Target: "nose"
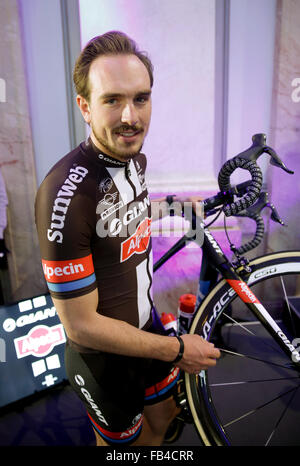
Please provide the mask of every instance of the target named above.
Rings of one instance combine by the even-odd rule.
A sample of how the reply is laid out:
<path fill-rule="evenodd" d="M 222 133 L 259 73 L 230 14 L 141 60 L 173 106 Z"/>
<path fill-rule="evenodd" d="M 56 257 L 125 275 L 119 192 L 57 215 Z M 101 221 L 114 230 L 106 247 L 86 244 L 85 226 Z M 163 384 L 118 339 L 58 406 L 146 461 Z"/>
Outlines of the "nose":
<path fill-rule="evenodd" d="M 121 119 L 122 123 L 126 123 L 129 125 L 134 126 L 138 121 L 138 117 L 137 112 L 133 103 L 131 103 L 127 102 L 124 107 L 122 112 Z"/>

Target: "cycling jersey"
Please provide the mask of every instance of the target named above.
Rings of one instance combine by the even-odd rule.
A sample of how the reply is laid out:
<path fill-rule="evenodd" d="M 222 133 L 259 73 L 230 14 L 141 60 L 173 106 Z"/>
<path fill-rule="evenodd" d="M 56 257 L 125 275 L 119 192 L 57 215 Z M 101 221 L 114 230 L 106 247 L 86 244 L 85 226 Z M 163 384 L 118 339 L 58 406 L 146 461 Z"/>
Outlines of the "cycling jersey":
<path fill-rule="evenodd" d="M 151 296 L 152 274 L 152 257 L 150 231 L 151 223 L 151 205 L 145 182 L 146 157 L 140 153 L 127 163 L 120 162 L 99 151 L 89 139 L 58 162 L 51 170 L 39 188 L 36 200 L 35 213 L 44 273 L 50 293 L 54 298 L 65 299 L 81 296 L 98 288 L 99 296 L 98 313 L 121 320 L 148 331 L 157 332 L 152 326 L 151 310 L 153 305 Z M 160 402 L 171 395 L 179 377 L 179 369 L 166 362 L 142 358 L 133 358 L 101 352 L 91 348 L 86 348 L 68 339 L 65 354 L 66 372 L 71 385 L 85 405 L 94 429 L 109 444 L 134 442 L 141 431 L 143 420 L 143 406 Z"/>
<path fill-rule="evenodd" d="M 147 328 L 151 320 L 152 299 L 151 295 L 152 275 L 152 257 L 150 231 L 151 225 L 151 205 L 145 182 L 146 157 L 142 154 L 138 154 L 129 162 L 121 162 L 99 151 L 89 138 L 57 163 L 48 174 L 38 190 L 35 213 L 44 273 L 51 296 L 66 299 L 79 296 L 98 288 L 99 292 L 99 303 L 97 311 L 103 315 L 123 320 L 139 328 Z"/>

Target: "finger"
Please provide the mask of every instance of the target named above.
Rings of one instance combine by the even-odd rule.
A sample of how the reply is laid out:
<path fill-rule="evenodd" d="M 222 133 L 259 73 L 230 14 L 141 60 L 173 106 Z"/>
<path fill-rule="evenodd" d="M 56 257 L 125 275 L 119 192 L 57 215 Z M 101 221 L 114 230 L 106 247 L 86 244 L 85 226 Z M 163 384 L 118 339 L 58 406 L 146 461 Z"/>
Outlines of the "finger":
<path fill-rule="evenodd" d="M 210 360 L 206 362 L 208 363 L 204 363 L 204 362 L 196 369 L 191 372 L 192 373 L 198 374 L 203 370 L 207 370 L 215 366 L 216 365 L 216 361 Z"/>
<path fill-rule="evenodd" d="M 217 362 L 216 358 L 208 358 L 208 361 L 207 359 L 206 364 L 210 366 L 211 367 L 216 365 L 217 363 Z"/>
<path fill-rule="evenodd" d="M 211 356 L 211 357 L 216 358 L 220 358 L 221 354 L 220 350 L 216 348 L 212 351 Z"/>
<path fill-rule="evenodd" d="M 220 357 L 221 354 L 219 349 L 215 347 L 213 343 L 209 342 L 208 342 L 205 340 L 202 341 L 204 342 L 208 345 L 209 349 L 209 353 L 214 357 Z"/>
<path fill-rule="evenodd" d="M 209 345 L 211 353 L 211 354 L 217 357 L 220 357 L 221 354 L 219 349 L 215 347 L 216 346 L 212 343 L 205 340 L 204 341 Z"/>

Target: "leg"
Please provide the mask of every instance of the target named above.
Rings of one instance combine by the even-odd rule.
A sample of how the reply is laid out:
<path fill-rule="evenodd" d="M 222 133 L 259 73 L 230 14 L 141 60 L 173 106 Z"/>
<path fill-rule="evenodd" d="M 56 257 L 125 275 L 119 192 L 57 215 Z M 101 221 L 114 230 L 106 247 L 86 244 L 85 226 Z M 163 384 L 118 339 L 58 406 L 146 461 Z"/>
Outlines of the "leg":
<path fill-rule="evenodd" d="M 96 439 L 96 446 L 110 446 L 109 444 L 105 442 L 103 438 L 98 434 L 94 428 L 93 428 Z"/>
<path fill-rule="evenodd" d="M 145 394 L 144 419 L 144 429 L 136 444 L 139 445 L 145 445 L 160 446 L 171 423 L 177 415 L 181 412 L 181 408 L 176 407 L 175 394 L 174 390 L 178 390 L 178 381 L 180 374 L 179 368 L 173 367 L 171 363 L 166 363 L 153 359 L 151 368 L 148 372 L 148 379 Z"/>
<path fill-rule="evenodd" d="M 164 436 L 171 422 L 179 413 L 181 409 L 176 407 L 176 404 L 173 397 L 167 399 L 150 406 L 146 406 L 144 412 L 144 417 L 142 431 L 137 440 L 130 445 L 132 446 L 159 446 L 163 443 Z M 98 433 L 94 430 L 96 438 L 96 446 L 109 446 Z"/>
<path fill-rule="evenodd" d="M 66 345 L 66 366 L 69 380 L 73 388 L 85 406 L 95 432 L 97 445 L 101 446 L 114 445 L 161 445 L 164 435 L 172 419 L 176 416 L 178 411 L 174 400 L 171 396 L 172 390 L 179 375 L 179 369 L 161 361 L 147 360 L 140 358 L 129 358 L 122 356 L 98 353 L 80 353 L 74 350 L 70 345 Z M 142 411 L 145 415 L 142 420 Z M 119 386 L 122 379 L 122 387 Z"/>
<path fill-rule="evenodd" d="M 170 424 L 176 416 L 180 413 L 181 409 L 177 407 L 173 396 L 169 398 L 156 404 L 145 407 L 144 414 L 146 420 L 148 425 L 148 431 L 144 431 L 144 441 L 150 443 L 144 443 L 144 445 L 160 446 L 162 443 L 167 430 Z M 142 439 L 138 438 L 137 442 Z"/>

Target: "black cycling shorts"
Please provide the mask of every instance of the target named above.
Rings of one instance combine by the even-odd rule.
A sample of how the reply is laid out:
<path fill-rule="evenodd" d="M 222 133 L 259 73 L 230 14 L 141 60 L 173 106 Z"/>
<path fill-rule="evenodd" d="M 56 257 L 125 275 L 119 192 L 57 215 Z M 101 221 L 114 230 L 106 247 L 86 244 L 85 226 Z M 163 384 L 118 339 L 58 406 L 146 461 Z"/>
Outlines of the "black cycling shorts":
<path fill-rule="evenodd" d="M 170 363 L 152 359 L 136 358 L 100 352 L 78 352 L 70 342 L 66 342 L 65 361 L 67 375 L 71 385 L 86 407 L 87 413 L 95 430 L 110 445 L 122 444 L 127 445 L 135 441 L 141 432 L 143 420 L 143 410 L 145 405 L 151 405 L 170 397 L 179 377 L 179 368 L 175 367 Z"/>

